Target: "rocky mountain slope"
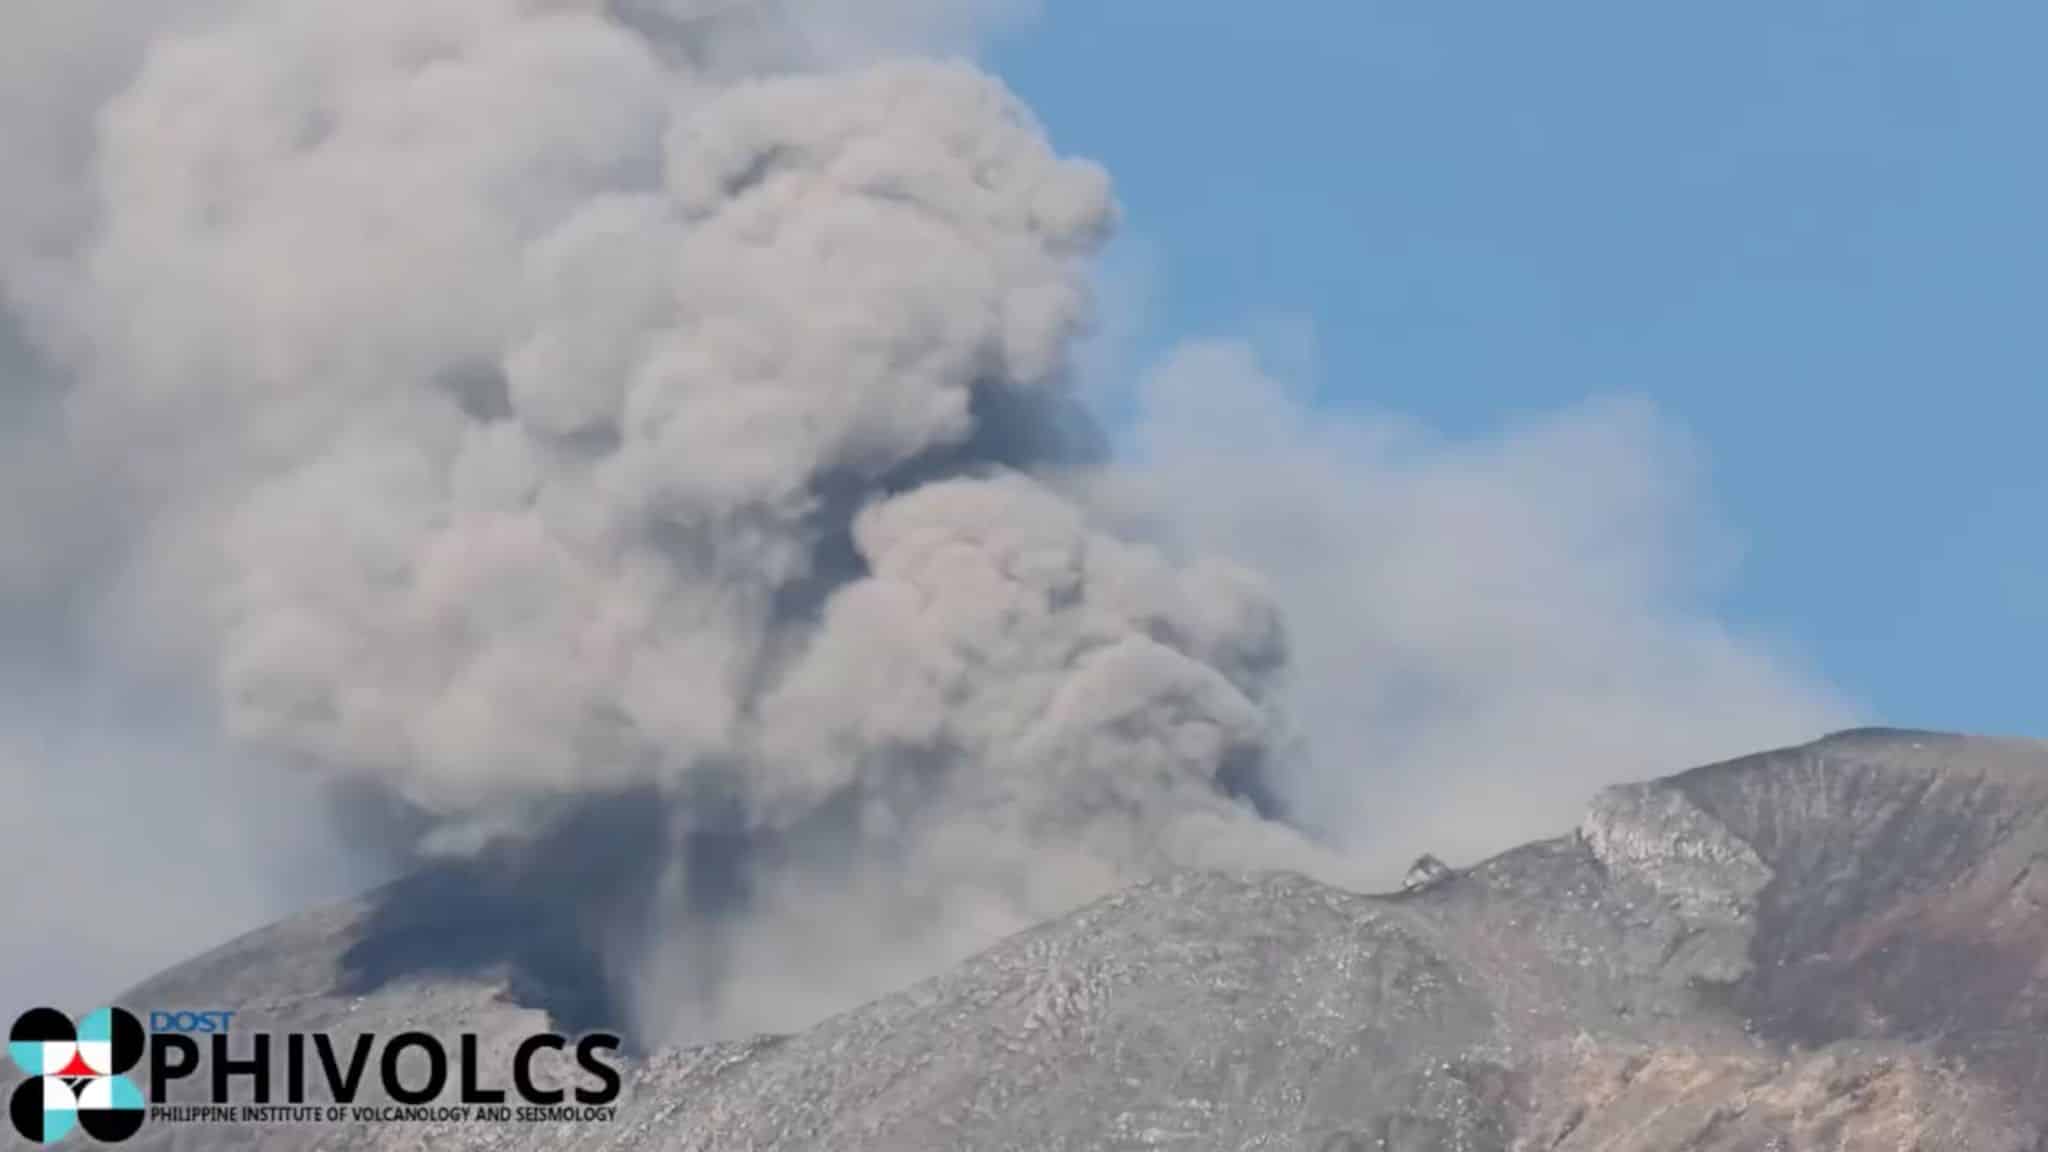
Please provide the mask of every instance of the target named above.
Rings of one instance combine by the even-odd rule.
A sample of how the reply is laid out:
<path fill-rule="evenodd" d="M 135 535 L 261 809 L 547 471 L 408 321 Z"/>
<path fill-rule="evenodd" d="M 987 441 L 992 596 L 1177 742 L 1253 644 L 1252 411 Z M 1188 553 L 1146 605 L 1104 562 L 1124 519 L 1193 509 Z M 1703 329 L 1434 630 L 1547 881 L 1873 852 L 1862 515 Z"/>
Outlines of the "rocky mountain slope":
<path fill-rule="evenodd" d="M 1174 874 L 1013 938 L 950 973 L 795 1035 L 636 1057 L 616 1121 L 605 1125 L 234 1129 L 150 1125 L 140 1143 L 152 1147 L 822 1150 L 1281 1149 L 1332 1152 L 1900 1149 L 2048 1152 L 2048 745 L 1869 730 L 1604 792 L 1572 834 L 1521 848 L 1467 870 L 1417 869 L 1409 892 L 1355 895 L 1288 875 Z M 478 974 L 414 975 L 371 988 L 351 984 L 342 959 L 392 927 L 358 903 L 278 925 L 155 979 L 124 1002 L 229 1005 L 272 1027 L 472 1029 L 504 1041 L 546 1023 L 505 980 Z"/>

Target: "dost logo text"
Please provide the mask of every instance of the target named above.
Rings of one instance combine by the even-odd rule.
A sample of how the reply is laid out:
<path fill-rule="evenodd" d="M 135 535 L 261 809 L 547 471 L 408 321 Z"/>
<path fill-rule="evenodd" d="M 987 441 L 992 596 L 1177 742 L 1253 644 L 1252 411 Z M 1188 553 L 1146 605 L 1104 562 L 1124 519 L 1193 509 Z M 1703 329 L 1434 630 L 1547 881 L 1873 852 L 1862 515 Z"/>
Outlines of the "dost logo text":
<path fill-rule="evenodd" d="M 486 1047 L 475 1033 L 444 1038 L 417 1030 L 395 1033 L 271 1032 L 238 1028 L 234 1011 L 155 1010 L 143 1016 L 112 1006 L 75 1021 L 55 1008 L 35 1008 L 17 1017 L 9 1034 L 9 1057 L 26 1078 L 12 1093 L 9 1116 L 17 1132 L 34 1143 L 53 1144 L 76 1130 L 101 1143 L 125 1142 L 147 1123 L 256 1125 L 317 1124 L 607 1122 L 614 1119 L 623 1081 L 614 1059 L 622 1045 L 618 1036 L 597 1032 L 573 1041 L 555 1033 L 535 1033 Z"/>

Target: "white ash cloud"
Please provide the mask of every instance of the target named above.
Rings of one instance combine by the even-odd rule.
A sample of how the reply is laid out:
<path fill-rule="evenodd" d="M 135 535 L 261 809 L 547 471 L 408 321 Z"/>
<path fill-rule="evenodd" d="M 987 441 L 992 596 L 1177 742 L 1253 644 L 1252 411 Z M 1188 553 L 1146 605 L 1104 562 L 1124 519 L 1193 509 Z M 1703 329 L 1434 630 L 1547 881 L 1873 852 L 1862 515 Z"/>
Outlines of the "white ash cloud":
<path fill-rule="evenodd" d="M 1703 741 L 1660 727 L 1705 701 L 1730 741 L 1801 724 L 1814 714 L 1762 654 L 1707 630 L 1677 647 L 1631 565 L 1658 552 L 1606 551 L 1604 497 L 1565 486 L 1562 519 L 1535 518 L 1492 562 L 1545 574 L 1519 602 L 1430 567 L 1458 552 L 1489 491 L 1552 478 L 1558 454 L 1444 473 L 1360 519 L 1351 503 L 1388 477 L 1353 473 L 1298 413 L 1250 401 L 1255 451 L 1232 451 L 1197 403 L 1153 445 L 1172 540 L 1134 531 L 1070 447 L 1076 346 L 1089 330 L 1091 264 L 1117 216 L 1106 173 L 1058 153 L 1009 92 L 967 62 L 915 57 L 966 49 L 1027 6 L 947 0 L 213 0 L 140 6 L 32 0 L 0 17 L 0 37 L 39 53 L 0 118 L 26 174 L 0 191 L 0 267 L 15 316 L 49 370 L 8 471 L 37 495 L 6 518 L 0 585 L 10 628 L 66 608 L 95 657 L 208 686 L 211 716 L 248 759 L 387 796 L 432 853 L 513 861 L 516 883 L 550 884 L 517 849 L 649 804 L 630 869 L 622 908 L 564 906 L 651 1038 L 788 1027 L 899 984 L 1125 880 L 1171 865 L 1281 865 L 1350 873 L 1253 807 L 1281 802 L 1366 859 L 1461 817 L 1444 803 L 1550 724 L 1551 752 L 1598 751 L 1545 786 L 1561 798 L 1597 774 L 1636 775 Z M 1535 656 L 1619 628 L 1560 679 L 1525 674 Z M 1400 718 L 1413 679 L 1450 684 L 1423 730 Z M 1649 700 L 1638 724 L 1592 736 L 1602 714 Z M 1670 682 L 1651 696 L 1603 687 L 1648 669 Z M 1537 627 L 1548 594 L 1578 631 Z"/>
<path fill-rule="evenodd" d="M 1116 212 L 1104 172 L 1058 154 L 1003 86 L 964 63 L 875 58 L 901 36 L 886 18 L 835 28 L 847 8 L 433 0 L 340 5 L 290 0 L 234 6 L 147 49 L 132 80 L 101 111 L 71 281 L 45 342 L 71 376 L 62 419 L 70 454 L 132 532 L 107 610 L 153 659 L 211 669 L 225 731 L 259 757 L 377 786 L 425 817 L 432 849 L 453 853 L 538 830 L 585 799 L 646 791 L 677 810 L 657 873 L 664 892 L 704 892 L 703 868 L 740 869 L 745 915 L 708 952 L 696 913 L 651 906 L 604 930 L 661 960 L 627 973 L 644 1026 L 726 1031 L 757 1022 L 786 995 L 743 976 L 707 989 L 698 968 L 745 972 L 722 953 L 804 934 L 825 876 L 845 877 L 874 933 L 837 986 L 805 981 L 822 1008 L 945 960 L 1120 882 L 1176 862 L 1294 860 L 1307 852 L 1225 793 L 1232 777 L 1272 754 L 1279 625 L 1248 577 L 1104 534 L 1060 482 L 1057 417 L 1071 402 L 1070 351 L 1089 321 L 1088 265 Z M 741 858 L 707 864 L 688 848 L 714 832 Z"/>
<path fill-rule="evenodd" d="M 1249 344 L 1214 343 L 1181 347 L 1145 382 L 1131 474 L 1147 494 L 1140 502 L 1184 542 L 1258 570 L 1291 626 L 1285 698 L 1306 754 L 1286 760 L 1283 788 L 1303 815 L 1381 885 L 1424 851 L 1463 863 L 1570 827 L 1596 788 L 1804 740 L 1856 722 L 1854 707 L 1760 639 L 1730 630 L 1711 609 L 1732 555 L 1702 496 L 1697 452 L 1643 399 L 1599 399 L 1468 442 L 1448 441 L 1387 415 L 1311 407 L 1304 379 L 1279 380 Z"/>

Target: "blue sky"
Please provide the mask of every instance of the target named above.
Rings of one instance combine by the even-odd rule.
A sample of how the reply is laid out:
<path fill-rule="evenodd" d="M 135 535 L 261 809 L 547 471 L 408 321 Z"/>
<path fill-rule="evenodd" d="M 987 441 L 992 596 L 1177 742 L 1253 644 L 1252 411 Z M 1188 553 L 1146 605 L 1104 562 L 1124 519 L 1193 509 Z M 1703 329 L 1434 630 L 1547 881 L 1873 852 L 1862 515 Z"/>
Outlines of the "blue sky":
<path fill-rule="evenodd" d="M 1471 436 L 1599 394 L 1645 395 L 1705 449 L 1713 502 L 1743 549 L 1719 607 L 1727 619 L 1814 666 L 1877 722 L 2048 736 L 2039 694 L 2048 642 L 2048 471 L 2037 450 L 2048 415 L 2048 341 L 2036 320 L 2048 254 L 2048 170 L 2037 117 L 2047 101 L 2048 8 L 2016 3 L 1908 3 L 1452 5 L 1304 1 L 1279 7 L 1133 0 L 1048 0 L 1046 18 L 999 50 L 994 62 L 1066 150 L 1096 157 L 1114 173 L 1127 214 L 1127 245 L 1153 267 L 1140 354 L 1192 337 L 1240 335 L 1291 316 L 1314 322 L 1321 404 L 1401 412 L 1452 436 Z"/>

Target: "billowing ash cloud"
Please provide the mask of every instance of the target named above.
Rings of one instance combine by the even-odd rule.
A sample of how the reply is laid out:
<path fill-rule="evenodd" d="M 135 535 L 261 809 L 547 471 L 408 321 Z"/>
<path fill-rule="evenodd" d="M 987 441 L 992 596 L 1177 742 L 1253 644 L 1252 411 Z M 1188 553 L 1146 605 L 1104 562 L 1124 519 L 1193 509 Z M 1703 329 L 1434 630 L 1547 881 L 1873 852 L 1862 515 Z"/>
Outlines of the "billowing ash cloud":
<path fill-rule="evenodd" d="M 1470 442 L 1449 442 L 1385 414 L 1310 408 L 1245 344 L 1195 344 L 1177 350 L 1145 383 L 1132 458 L 1120 477 L 1150 491 L 1143 506 L 1185 544 L 1244 563 L 1268 577 L 1267 589 L 1292 626 L 1285 701 L 1306 753 L 1279 762 L 1274 783 L 1315 830 L 1369 876 L 1386 878 L 1425 851 L 1463 862 L 1569 827 L 1597 787 L 1800 741 L 1855 722 L 1855 712 L 1822 683 L 1706 610 L 1728 565 L 1729 540 L 1714 525 L 1701 497 L 1696 451 L 1641 398 L 1601 397 Z"/>
<path fill-rule="evenodd" d="M 659 812 L 624 875 L 593 878 L 592 945 L 645 1026 L 721 1030 L 791 1022 L 759 974 L 828 922 L 837 973 L 789 973 L 818 1009 L 868 992 L 1170 862 L 1286 860 L 1295 847 L 1228 792 L 1256 781 L 1277 735 L 1268 689 L 1284 654 L 1276 615 L 1247 575 L 1104 534 L 1060 478 L 1085 452 L 1071 418 L 1069 351 L 1088 320 L 1087 264 L 1115 213 L 1104 173 L 1058 155 L 1002 86 L 970 67 L 820 47 L 829 9 L 459 0 L 342 4 L 265 0 L 156 41 L 101 116 L 90 219 L 51 341 L 74 375 L 66 416 L 76 458 L 108 479 L 134 529 L 122 618 L 166 654 L 213 669 L 226 731 L 263 756 L 376 786 L 417 822 L 431 852 L 499 852 L 589 824 L 596 839 L 625 833 L 588 815 L 623 796 Z"/>
<path fill-rule="evenodd" d="M 198 683 L 238 767 L 165 769 L 221 803 L 209 817 L 302 839 L 245 768 L 332 782 L 353 838 L 403 841 L 428 878 L 386 894 L 380 932 L 347 959 L 364 986 L 429 968 L 508 966 L 522 993 L 578 1025 L 630 1016 L 641 1041 L 792 1026 L 902 983 L 1127 879 L 1170 865 L 1288 866 L 1336 875 L 1397 845 L 1456 851 L 1566 826 L 1582 784 L 1664 767 L 1718 741 L 1799 734 L 1832 710 L 1751 648 L 1710 629 L 1688 630 L 1633 567 L 1657 545 L 1608 547 L 1613 508 L 1567 484 L 1552 507 L 1515 500 L 1589 458 L 1576 450 L 1378 469 L 1369 438 L 1329 437 L 1265 394 L 1255 371 L 1199 351 L 1166 370 L 1148 422 L 1150 508 L 1132 519 L 1074 396 L 1073 350 L 1090 325 L 1090 264 L 1116 216 L 1105 173 L 1059 154 L 1002 86 L 967 64 L 932 61 L 1020 12 L 996 0 L 22 0 L 0 22 L 24 65 L 0 70 L 0 127 L 16 170 L 0 187 L 1 363 L 11 363 L 0 480 L 26 496 L 0 511 L 0 626 L 94 666 L 123 668 L 159 705 Z M 1273 816 L 1293 816 L 1353 854 L 1341 867 Z M 1458 799 L 1513 794 L 1513 820 L 1474 820 Z M 1493 540 L 1492 577 L 1462 565 L 1458 541 Z M 38 754 L 14 752 L 0 766 L 35 797 Z M 54 927 L 65 901 L 11 901 Z M 168 844 L 143 827 L 119 846 Z M 1617 468 L 1623 489 L 1657 472 Z"/>

